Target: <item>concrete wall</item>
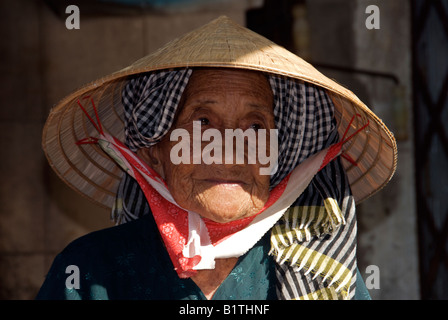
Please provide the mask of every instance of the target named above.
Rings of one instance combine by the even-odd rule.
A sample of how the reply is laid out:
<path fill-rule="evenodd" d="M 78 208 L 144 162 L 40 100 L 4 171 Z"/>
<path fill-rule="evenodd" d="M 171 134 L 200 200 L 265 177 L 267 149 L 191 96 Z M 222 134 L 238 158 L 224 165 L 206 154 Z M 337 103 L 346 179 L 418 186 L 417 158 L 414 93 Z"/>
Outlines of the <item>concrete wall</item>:
<path fill-rule="evenodd" d="M 40 0 L 1 0 L 0 5 L 1 66 L 0 108 L 1 158 L 0 211 L 0 299 L 30 299 L 35 296 L 55 255 L 72 240 L 86 233 L 112 225 L 107 211 L 99 209 L 64 185 L 48 166 L 40 146 L 42 128 L 51 106 L 64 96 L 85 83 L 124 67 L 144 55 L 153 51 L 170 40 L 223 14 L 244 25 L 246 9 L 260 6 L 260 1 L 228 1 L 224 4 L 194 8 L 187 13 L 174 12 L 162 14 L 149 13 L 125 16 L 83 16 L 81 10 L 81 30 L 66 30 L 64 21 Z M 310 38 L 301 35 L 300 42 L 310 59 L 322 62 L 395 72 L 406 89 L 404 108 L 410 116 L 409 85 L 409 9 L 405 0 L 375 1 L 381 9 L 381 31 L 367 31 L 363 26 L 366 0 L 311 0 L 306 15 Z M 359 206 L 360 239 L 359 244 L 361 272 L 370 264 L 379 265 L 381 273 L 381 289 L 371 291 L 373 298 L 418 298 L 418 285 L 415 237 L 412 170 L 412 137 L 408 136 L 399 142 L 400 158 L 397 176 L 383 192 Z M 388 111 L 393 101 L 393 85 L 383 80 L 326 70 L 322 70 L 350 88 L 377 111 L 388 125 L 395 125 L 396 118 Z M 303 18 L 303 11 L 299 10 L 297 16 Z"/>
<path fill-rule="evenodd" d="M 354 29 L 355 41 L 357 49 L 356 60 L 356 67 L 373 69 L 377 71 L 393 73 L 400 80 L 398 85 L 380 78 L 374 79 L 358 76 L 359 80 L 364 84 L 370 97 L 370 102 L 373 109 L 389 126 L 397 138 L 399 154 L 399 162 L 395 176 L 388 186 L 361 207 L 363 236 L 359 241 L 364 248 L 364 264 L 377 264 L 382 272 L 381 289 L 371 294 L 379 299 L 418 299 L 420 295 L 419 282 L 418 257 L 414 171 L 414 148 L 412 123 L 412 79 L 411 56 L 411 14 L 410 1 L 405 0 L 391 1 L 378 1 L 358 0 L 355 10 Z M 381 29 L 376 30 L 363 29 L 366 6 L 376 4 L 381 11 Z"/>
<path fill-rule="evenodd" d="M 322 63 L 394 75 L 399 80 L 398 84 L 387 77 L 374 77 L 362 73 L 342 72 L 326 68 L 320 70 L 350 89 L 373 110 L 394 133 L 397 139 L 399 154 L 397 171 L 391 182 L 379 193 L 357 206 L 358 211 L 359 241 L 359 268 L 365 279 L 371 275 L 366 273 L 366 268 L 370 265 L 378 266 L 380 273 L 379 289 L 369 290 L 373 299 L 419 299 L 418 249 L 417 244 L 412 130 L 411 35 L 410 2 L 406 0 L 358 0 L 354 1 L 338 0 L 309 0 L 308 14 L 311 38 L 311 60 Z M 369 5 L 377 5 L 380 15 L 380 29 L 367 29 L 365 23 L 367 18 L 366 9 Z"/>

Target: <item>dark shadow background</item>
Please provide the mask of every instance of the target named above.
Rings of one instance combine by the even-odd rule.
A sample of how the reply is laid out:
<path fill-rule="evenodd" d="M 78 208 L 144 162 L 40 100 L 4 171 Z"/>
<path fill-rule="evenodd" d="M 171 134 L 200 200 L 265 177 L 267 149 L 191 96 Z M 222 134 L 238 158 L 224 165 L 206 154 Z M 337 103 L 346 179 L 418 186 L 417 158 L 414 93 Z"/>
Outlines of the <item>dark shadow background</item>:
<path fill-rule="evenodd" d="M 0 69 L 0 102 L 1 163 L 0 214 L 0 299 L 33 299 L 54 257 L 72 240 L 91 231 L 112 226 L 108 212 L 95 206 L 67 187 L 49 167 L 41 148 L 42 129 L 51 107 L 66 95 L 86 83 L 122 68 L 163 45 L 167 42 L 220 16 L 225 15 L 287 48 L 313 64 L 322 72 L 350 89 L 373 110 L 396 135 L 399 151 L 398 169 L 391 183 L 381 192 L 358 206 L 359 246 L 359 268 L 365 279 L 367 266 L 376 264 L 381 272 L 380 288 L 369 290 L 374 299 L 448 299 L 448 260 L 446 250 L 448 229 L 447 206 L 443 201 L 448 194 L 445 184 L 448 144 L 443 124 L 447 116 L 447 23 L 448 1 L 367 0 L 220 0 L 112 1 L 0 0 Z M 67 30 L 65 9 L 70 3 L 80 7 L 80 30 Z M 367 5 L 376 5 L 380 11 L 380 29 L 368 30 L 365 25 Z"/>

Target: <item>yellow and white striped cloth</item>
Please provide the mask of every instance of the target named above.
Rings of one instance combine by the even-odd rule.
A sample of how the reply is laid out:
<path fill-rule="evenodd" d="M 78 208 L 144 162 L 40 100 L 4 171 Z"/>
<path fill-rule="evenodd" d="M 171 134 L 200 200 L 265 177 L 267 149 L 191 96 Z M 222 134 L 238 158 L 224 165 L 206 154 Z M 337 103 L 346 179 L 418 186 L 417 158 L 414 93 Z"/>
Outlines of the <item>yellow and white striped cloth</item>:
<path fill-rule="evenodd" d="M 317 174 L 307 189 L 296 202 L 284 215 L 271 231 L 271 253 L 275 258 L 277 263 L 278 295 L 279 299 L 352 299 L 355 293 L 356 275 L 356 229 L 355 204 L 351 194 L 348 182 L 339 159 L 335 159 Z"/>

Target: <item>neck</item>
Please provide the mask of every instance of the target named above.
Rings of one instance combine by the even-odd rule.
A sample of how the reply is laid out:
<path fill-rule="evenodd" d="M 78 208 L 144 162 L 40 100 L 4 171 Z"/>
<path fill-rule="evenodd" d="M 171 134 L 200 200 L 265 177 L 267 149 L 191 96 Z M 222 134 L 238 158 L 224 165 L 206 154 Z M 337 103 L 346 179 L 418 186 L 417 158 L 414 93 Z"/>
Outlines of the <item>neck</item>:
<path fill-rule="evenodd" d="M 200 270 L 193 276 L 191 278 L 201 290 L 207 299 L 210 300 L 213 296 L 219 287 L 233 269 L 237 262 L 239 258 L 229 258 L 225 259 L 216 259 L 215 264 L 215 269 L 207 270 Z"/>

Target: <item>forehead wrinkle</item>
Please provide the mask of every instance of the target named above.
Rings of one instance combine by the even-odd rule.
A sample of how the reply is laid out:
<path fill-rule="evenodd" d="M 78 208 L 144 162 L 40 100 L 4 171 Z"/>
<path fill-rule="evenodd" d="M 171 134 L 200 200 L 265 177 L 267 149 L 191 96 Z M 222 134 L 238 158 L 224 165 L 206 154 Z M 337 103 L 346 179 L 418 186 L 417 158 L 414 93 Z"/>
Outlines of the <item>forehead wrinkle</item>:
<path fill-rule="evenodd" d="M 256 111 L 267 114 L 272 115 L 274 107 L 273 102 L 273 94 L 271 86 L 266 76 L 262 74 L 259 75 L 251 72 L 247 73 L 242 73 L 241 71 L 229 70 L 222 72 L 223 70 L 210 69 L 208 70 L 195 70 L 192 75 L 182 97 L 183 102 L 180 109 L 184 110 L 186 106 L 195 109 L 200 106 L 209 106 L 212 108 L 227 99 L 226 95 L 240 95 L 249 112 Z M 228 73 L 240 75 L 236 77 L 234 82 Z M 247 81 L 240 81 L 251 77 L 250 86 L 247 86 Z M 241 75 L 248 75 L 244 79 Z M 244 84 L 240 87 L 238 83 Z M 191 111 L 186 112 L 191 113 Z"/>
<path fill-rule="evenodd" d="M 272 88 L 266 75 L 253 71 L 234 69 L 229 69 L 210 68 L 206 69 L 202 69 L 194 70 L 186 89 L 186 92 L 192 91 L 193 92 L 197 91 L 196 87 L 199 82 L 202 89 L 221 89 L 223 88 L 227 89 L 229 85 L 236 89 L 241 89 L 241 87 L 235 84 L 241 81 L 241 79 L 248 80 L 252 83 L 251 94 L 259 95 L 259 91 L 265 91 L 270 95 L 272 95 Z"/>

